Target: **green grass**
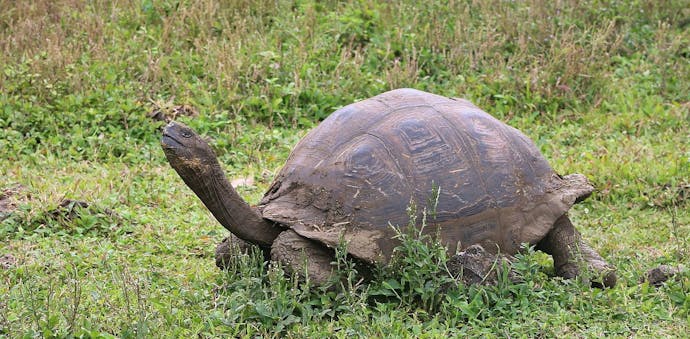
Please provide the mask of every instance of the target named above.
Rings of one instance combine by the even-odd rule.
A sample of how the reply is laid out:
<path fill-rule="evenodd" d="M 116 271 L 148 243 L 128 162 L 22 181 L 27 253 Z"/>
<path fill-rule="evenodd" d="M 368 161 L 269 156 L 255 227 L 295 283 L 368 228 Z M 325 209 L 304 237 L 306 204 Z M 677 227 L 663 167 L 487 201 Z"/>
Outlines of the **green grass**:
<path fill-rule="evenodd" d="M 16 258 L 10 268 L 0 268 L 0 337 L 150 337 L 227 336 L 446 337 L 450 336 L 525 337 L 682 337 L 690 331 L 690 277 L 687 272 L 658 289 L 637 282 L 647 270 L 660 264 L 690 264 L 690 185 L 690 31 L 688 1 L 450 1 L 373 3 L 368 1 L 21 1 L 0 1 L 0 190 L 22 184 L 23 190 L 12 198 L 18 209 L 0 223 L 0 257 L 9 254 Z M 199 117 L 181 119 L 210 138 L 230 178 L 253 177 L 255 184 L 239 191 L 247 200 L 256 204 L 300 137 L 338 107 L 397 87 L 412 87 L 444 95 L 468 98 L 488 112 L 531 136 L 559 173 L 583 173 L 595 183 L 598 192 L 572 210 L 571 217 L 593 247 L 618 268 L 619 286 L 606 290 L 591 289 L 578 282 L 554 279 L 549 257 L 529 252 L 515 265 L 528 278 L 522 283 L 503 282 L 495 287 L 463 287 L 444 294 L 433 293 L 443 282 L 433 272 L 440 249 L 410 240 L 406 253 L 419 252 L 397 270 L 383 269 L 370 285 L 351 279 L 329 290 L 298 284 L 274 267 L 266 267 L 256 255 L 243 255 L 232 272 L 222 273 L 214 267 L 213 250 L 226 233 L 167 164 L 158 144 L 160 123 L 147 117 L 152 108 L 172 103 L 198 107 Z M 74 219 L 52 214 L 63 199 L 84 200 L 92 205 Z M 352 268 L 342 261 L 344 276 Z"/>

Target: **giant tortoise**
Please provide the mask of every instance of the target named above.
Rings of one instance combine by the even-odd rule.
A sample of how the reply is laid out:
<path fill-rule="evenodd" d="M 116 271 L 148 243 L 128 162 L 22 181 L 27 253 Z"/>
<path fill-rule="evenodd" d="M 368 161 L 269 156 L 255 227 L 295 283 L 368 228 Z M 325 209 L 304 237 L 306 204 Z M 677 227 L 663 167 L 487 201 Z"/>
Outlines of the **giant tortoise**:
<path fill-rule="evenodd" d="M 554 172 L 533 142 L 522 133 L 487 114 L 466 100 L 449 98 L 412 89 L 397 89 L 344 107 L 336 111 L 307 134 L 296 146 L 259 204 L 252 208 L 236 192 L 227 179 L 210 146 L 190 128 L 180 123 L 172 122 L 165 126 L 161 143 L 170 164 L 222 225 L 239 238 L 264 249 L 272 258 L 299 272 L 304 272 L 317 284 L 325 282 L 332 273 L 334 249 L 344 240 L 348 254 L 362 262 L 385 265 L 390 261 L 398 242 L 396 232 L 409 226 L 410 217 L 406 211 L 410 203 L 425 207 L 433 191 L 437 190 L 437 204 L 433 220 L 429 220 L 425 232 L 435 235 L 451 254 L 478 244 L 492 253 L 515 254 L 525 242 L 553 256 L 556 274 L 566 278 L 577 277 L 585 267 L 600 285 L 613 286 L 616 281 L 615 271 L 582 238 L 569 219 L 567 212 L 572 206 L 590 195 L 594 188 L 582 174 L 562 176 Z"/>

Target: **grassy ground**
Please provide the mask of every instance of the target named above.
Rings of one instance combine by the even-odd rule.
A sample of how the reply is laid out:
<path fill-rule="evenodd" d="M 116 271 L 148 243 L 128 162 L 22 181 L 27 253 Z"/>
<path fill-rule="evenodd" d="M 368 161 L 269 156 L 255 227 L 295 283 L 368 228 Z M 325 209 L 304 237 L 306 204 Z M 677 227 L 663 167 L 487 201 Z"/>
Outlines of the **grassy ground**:
<path fill-rule="evenodd" d="M 646 270 L 661 264 L 688 265 L 690 226 L 690 20 L 688 1 L 433 1 L 427 2 L 311 1 L 16 1 L 0 0 L 0 188 L 15 212 L 0 215 L 0 336 L 165 337 L 255 336 L 420 337 L 474 336 L 681 337 L 690 332 L 690 276 L 686 272 L 658 289 L 637 282 Z M 296 284 L 277 268 L 265 269 L 257 256 L 242 256 L 233 271 L 224 274 L 213 266 L 213 249 L 225 233 L 167 164 L 157 142 L 160 123 L 147 117 L 156 106 L 167 112 L 174 103 L 197 107 L 200 116 L 181 119 L 215 140 L 214 145 L 230 178 L 254 178 L 254 185 L 240 189 L 242 196 L 256 203 L 298 139 L 337 107 L 398 87 L 412 87 L 450 96 L 464 97 L 532 137 L 559 173 L 583 172 L 597 185 L 597 193 L 572 211 L 572 218 L 595 247 L 618 268 L 619 286 L 609 290 L 591 289 L 578 282 L 555 279 L 547 256 L 528 252 L 516 265 L 528 280 L 484 288 L 461 288 L 447 294 L 434 293 L 439 282 L 433 275 L 439 248 L 427 248 L 395 272 L 384 270 L 376 282 L 326 290 Z M 91 207 L 58 206 L 65 198 L 89 202 Z"/>

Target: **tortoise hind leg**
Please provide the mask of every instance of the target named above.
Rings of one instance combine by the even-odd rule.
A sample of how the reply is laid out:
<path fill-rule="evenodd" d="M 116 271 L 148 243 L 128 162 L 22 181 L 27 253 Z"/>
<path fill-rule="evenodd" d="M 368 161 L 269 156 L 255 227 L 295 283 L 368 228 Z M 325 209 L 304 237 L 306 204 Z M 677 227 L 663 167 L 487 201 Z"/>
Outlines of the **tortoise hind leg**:
<path fill-rule="evenodd" d="M 615 268 L 610 265 L 593 249 L 583 240 L 580 234 L 572 224 L 568 217 L 564 213 L 554 224 L 552 229 L 537 245 L 537 249 L 542 250 L 553 257 L 556 274 L 567 279 L 574 278 L 581 275 L 580 269 L 585 268 L 589 269 L 593 275 L 592 286 L 599 287 L 611 287 L 615 286 L 617 278 L 616 279 Z"/>
<path fill-rule="evenodd" d="M 311 283 L 315 285 L 322 285 L 329 281 L 335 273 L 331 263 L 335 260 L 334 252 L 325 246 L 312 240 L 302 237 L 292 230 L 285 230 L 275 239 L 271 248 L 271 257 L 273 261 L 279 262 L 288 270 L 292 273 L 295 273 L 303 279 L 306 273 Z"/>

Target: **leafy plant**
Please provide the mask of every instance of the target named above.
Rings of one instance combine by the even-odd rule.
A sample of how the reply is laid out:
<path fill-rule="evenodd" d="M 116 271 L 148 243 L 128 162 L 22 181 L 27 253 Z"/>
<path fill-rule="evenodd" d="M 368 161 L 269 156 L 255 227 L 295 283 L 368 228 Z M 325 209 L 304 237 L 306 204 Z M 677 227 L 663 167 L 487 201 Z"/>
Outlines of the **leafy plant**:
<path fill-rule="evenodd" d="M 455 288 L 457 283 L 446 267 L 446 263 L 448 259 L 446 248 L 434 237 L 425 232 L 428 225 L 428 217 L 434 221 L 439 191 L 436 187 L 429 205 L 430 210 L 428 214 L 426 207 L 421 211 L 421 221 L 417 222 L 418 214 L 416 203 L 411 202 L 407 212 L 410 219 L 408 225 L 402 230 L 395 228 L 400 244 L 394 249 L 392 260 L 387 266 L 383 267 L 372 283 L 370 294 L 374 296 L 381 296 L 392 297 L 407 307 L 419 308 L 427 312 L 434 313 L 443 299 L 443 291 L 447 290 L 452 284 Z"/>

